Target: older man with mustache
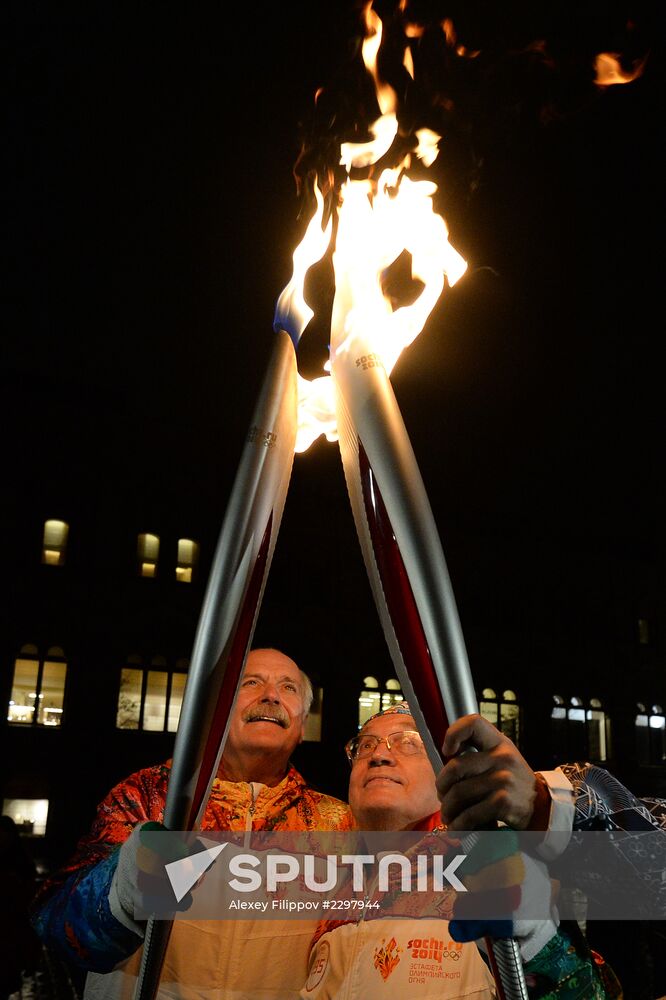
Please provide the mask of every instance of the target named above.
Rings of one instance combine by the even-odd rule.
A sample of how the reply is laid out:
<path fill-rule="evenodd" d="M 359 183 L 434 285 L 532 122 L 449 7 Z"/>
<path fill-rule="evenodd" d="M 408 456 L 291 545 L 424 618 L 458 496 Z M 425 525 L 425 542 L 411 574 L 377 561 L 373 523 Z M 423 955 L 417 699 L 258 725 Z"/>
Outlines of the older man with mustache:
<path fill-rule="evenodd" d="M 80 841 L 72 861 L 44 885 L 34 923 L 42 939 L 75 964 L 88 970 L 85 998 L 131 998 L 135 990 L 145 925 L 136 918 L 139 834 L 146 821 L 162 822 L 171 762 L 138 771 L 116 786 L 100 804 L 91 832 Z M 292 659 L 275 649 L 254 649 L 248 656 L 218 774 L 203 819 L 201 830 L 294 830 L 345 830 L 351 826 L 350 810 L 344 802 L 311 789 L 289 760 L 302 738 L 312 696 L 311 683 Z M 255 1000 L 258 995 L 279 999 L 296 997 L 306 974 L 307 955 L 315 921 L 175 921 L 160 983 L 160 997 L 209 997 Z"/>

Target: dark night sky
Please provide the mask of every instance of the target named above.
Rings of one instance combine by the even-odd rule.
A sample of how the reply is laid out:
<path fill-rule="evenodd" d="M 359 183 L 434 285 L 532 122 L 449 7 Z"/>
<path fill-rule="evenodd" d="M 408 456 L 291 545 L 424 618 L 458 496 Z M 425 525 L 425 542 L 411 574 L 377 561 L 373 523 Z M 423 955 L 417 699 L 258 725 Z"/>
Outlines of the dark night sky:
<path fill-rule="evenodd" d="M 300 233 L 293 167 L 315 87 L 343 74 L 352 22 L 348 5 L 276 5 L 269 10 L 138 10 L 123 4 L 91 5 L 77 12 L 13 2 L 2 13 L 10 45 L 6 200 L 8 291 L 3 320 L 9 435 L 7 464 L 21 498 L 63 497 L 74 487 L 118 495 L 120 504 L 157 504 L 221 517 L 270 343 L 274 302 L 289 275 L 291 255 Z M 576 572 L 569 556 L 579 547 L 648 550 L 663 542 L 663 419 L 660 225 L 663 178 L 660 32 L 654 3 L 626 9 L 636 20 L 635 52 L 653 47 L 641 80 L 599 93 L 580 72 L 584 54 L 624 39 L 622 5 L 588 4 L 542 8 L 542 24 L 528 5 L 492 5 L 492 18 L 481 5 L 449 6 L 464 41 L 482 46 L 489 70 L 481 89 L 463 90 L 437 170 L 452 241 L 470 261 L 469 275 L 440 301 L 424 333 L 397 365 L 392 381 L 421 467 L 462 603 L 481 619 L 491 598 L 472 611 L 472 593 L 483 577 L 490 591 L 513 572 L 518 602 L 539 577 L 552 576 L 551 554 L 560 552 L 556 573 Z M 336 446 L 318 443 L 307 458 L 298 458 L 270 587 L 292 581 L 294 546 L 305 545 L 298 586 L 304 591 L 326 561 L 352 560 L 361 574 Z M 548 67 L 515 54 L 547 28 L 554 62 Z"/>

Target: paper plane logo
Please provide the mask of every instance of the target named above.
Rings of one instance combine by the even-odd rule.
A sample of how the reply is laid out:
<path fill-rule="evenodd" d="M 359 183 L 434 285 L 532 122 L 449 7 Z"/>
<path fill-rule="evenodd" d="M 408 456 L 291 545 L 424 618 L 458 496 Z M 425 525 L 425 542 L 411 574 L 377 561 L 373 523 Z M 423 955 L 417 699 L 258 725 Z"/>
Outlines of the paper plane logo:
<path fill-rule="evenodd" d="M 177 902 L 180 902 L 184 897 L 213 863 L 218 856 L 228 844 L 222 843 L 201 851 L 189 857 L 165 864 L 165 868 Z"/>

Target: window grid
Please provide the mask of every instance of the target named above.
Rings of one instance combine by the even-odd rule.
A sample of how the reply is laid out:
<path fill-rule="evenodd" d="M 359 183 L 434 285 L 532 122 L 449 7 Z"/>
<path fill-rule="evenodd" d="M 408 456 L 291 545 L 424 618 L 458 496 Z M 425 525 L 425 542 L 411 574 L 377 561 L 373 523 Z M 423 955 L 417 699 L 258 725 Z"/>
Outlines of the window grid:
<path fill-rule="evenodd" d="M 551 713 L 551 739 L 553 755 L 559 760 L 571 760 L 586 759 L 602 762 L 608 760 L 611 754 L 611 719 L 598 698 L 590 698 L 586 708 L 582 697 L 572 696 L 567 703 L 561 695 L 554 695 Z"/>
<path fill-rule="evenodd" d="M 358 698 L 358 725 L 359 729 L 375 714 L 403 701 L 404 697 L 396 678 L 388 678 L 381 685 L 377 677 L 369 676 L 363 679 L 363 686 Z"/>
<path fill-rule="evenodd" d="M 164 669 L 160 658 L 155 658 L 160 664 L 153 663 L 150 667 L 135 666 L 122 668 L 121 672 L 116 717 L 116 728 L 121 729 L 148 732 L 176 732 L 181 711 L 187 675 L 184 671 Z M 154 669 L 159 665 L 162 669 Z"/>
<path fill-rule="evenodd" d="M 33 644 L 23 646 L 15 660 L 10 699 L 7 709 L 7 722 L 17 725 L 32 725 L 47 728 L 58 728 L 62 723 L 67 666 L 62 649 L 50 646 L 45 657 L 40 656 L 38 649 Z"/>

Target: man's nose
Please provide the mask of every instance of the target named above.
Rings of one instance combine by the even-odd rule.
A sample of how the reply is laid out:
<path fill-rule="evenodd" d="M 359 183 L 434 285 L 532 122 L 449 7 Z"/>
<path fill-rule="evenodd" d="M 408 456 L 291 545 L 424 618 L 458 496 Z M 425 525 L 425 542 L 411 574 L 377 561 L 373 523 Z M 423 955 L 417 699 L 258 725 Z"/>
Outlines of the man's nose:
<path fill-rule="evenodd" d="M 261 696 L 261 700 L 276 703 L 281 703 L 279 688 L 274 683 L 267 683 L 264 687 Z"/>
<path fill-rule="evenodd" d="M 386 740 L 384 738 L 376 747 L 370 756 L 369 762 L 371 766 L 380 766 L 386 764 L 394 766 L 396 762 L 392 751 L 389 747 Z"/>

